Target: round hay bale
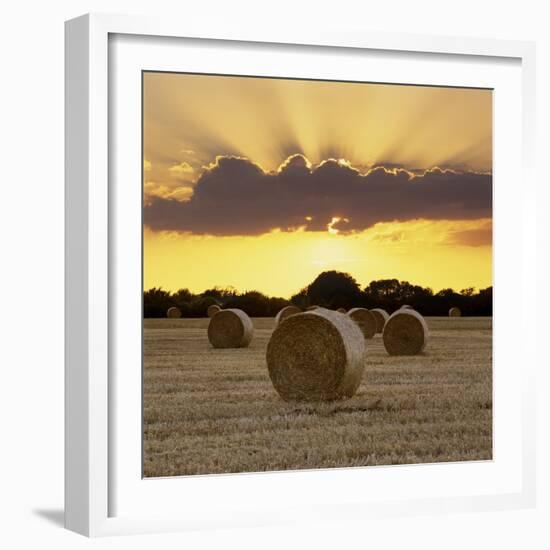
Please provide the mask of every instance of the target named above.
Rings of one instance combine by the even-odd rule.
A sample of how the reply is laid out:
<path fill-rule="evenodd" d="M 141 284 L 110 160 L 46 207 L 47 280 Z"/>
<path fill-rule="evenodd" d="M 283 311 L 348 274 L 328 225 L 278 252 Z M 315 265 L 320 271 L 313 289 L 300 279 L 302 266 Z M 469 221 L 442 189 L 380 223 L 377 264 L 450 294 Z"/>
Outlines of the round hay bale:
<path fill-rule="evenodd" d="M 182 315 L 181 310 L 177 307 L 174 306 L 169 308 L 168 309 L 166 313 L 168 319 L 169 318 L 176 319 L 181 318 Z"/>
<path fill-rule="evenodd" d="M 429 332 L 428 327 L 423 317 L 417 311 L 410 309 L 401 309 L 392 314 L 384 326 L 383 335 L 383 341 L 387 352 L 391 355 L 416 355 L 420 353 L 425 349 L 429 336 Z"/>
<path fill-rule="evenodd" d="M 384 326 L 386 322 L 389 318 L 389 314 L 385 310 L 381 308 L 375 308 L 370 310 L 375 317 L 377 326 L 376 333 L 382 333 Z"/>
<path fill-rule="evenodd" d="M 319 306 L 317 305 L 311 305 L 306 308 L 306 311 L 312 311 L 319 308 Z"/>
<path fill-rule="evenodd" d="M 218 305 L 216 304 L 211 304 L 207 309 L 207 315 L 210 319 L 211 318 L 217 313 L 223 309 Z"/>
<path fill-rule="evenodd" d="M 373 338 L 376 333 L 377 328 L 377 324 L 375 316 L 372 312 L 365 308 L 352 308 L 347 314 L 359 327 L 362 332 L 365 339 L 369 339 Z"/>
<path fill-rule="evenodd" d="M 277 326 L 284 320 L 288 317 L 302 312 L 302 310 L 298 307 L 293 305 L 289 305 L 282 308 L 277 314 L 275 318 L 275 326 Z"/>
<path fill-rule="evenodd" d="M 251 320 L 245 312 L 239 309 L 226 309 L 218 312 L 211 318 L 208 327 L 208 338 L 211 344 L 215 348 L 235 348 L 248 347 L 253 337 L 253 325 Z"/>
<path fill-rule="evenodd" d="M 326 401 L 352 397 L 360 384 L 364 368 L 365 339 L 359 328 L 351 318 L 322 308 L 316 310 L 293 315 L 288 318 L 275 329 L 268 344 L 266 356 L 269 375 L 276 391 L 285 401 Z"/>
<path fill-rule="evenodd" d="M 451 307 L 448 313 L 449 317 L 460 317 L 461 315 L 461 310 L 457 307 Z"/>
<path fill-rule="evenodd" d="M 405 304 L 401 306 L 400 309 L 408 309 L 413 310 L 415 309 L 411 306 L 407 304 Z"/>
<path fill-rule="evenodd" d="M 342 307 L 341 307 L 336 310 L 336 311 L 343 314 L 346 314 L 346 309 Z"/>

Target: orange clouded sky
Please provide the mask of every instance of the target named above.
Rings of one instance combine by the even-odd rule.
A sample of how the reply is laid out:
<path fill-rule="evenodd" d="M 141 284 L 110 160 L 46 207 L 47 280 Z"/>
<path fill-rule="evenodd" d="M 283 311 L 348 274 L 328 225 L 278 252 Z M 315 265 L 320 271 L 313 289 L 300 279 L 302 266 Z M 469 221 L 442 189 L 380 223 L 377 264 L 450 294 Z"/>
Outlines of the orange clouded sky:
<path fill-rule="evenodd" d="M 259 290 L 268 294 L 289 297 L 327 268 L 350 272 L 362 286 L 381 278 L 398 278 L 435 289 L 491 286 L 492 280 L 491 212 L 490 195 L 492 160 L 492 92 L 484 90 L 157 73 L 144 73 L 144 287 L 160 286 L 170 290 L 186 287 L 196 292 L 215 286 L 233 286 L 240 290 Z M 300 154 L 294 172 L 278 168 L 292 155 Z M 239 157 L 232 162 L 217 162 L 216 157 Z"/>

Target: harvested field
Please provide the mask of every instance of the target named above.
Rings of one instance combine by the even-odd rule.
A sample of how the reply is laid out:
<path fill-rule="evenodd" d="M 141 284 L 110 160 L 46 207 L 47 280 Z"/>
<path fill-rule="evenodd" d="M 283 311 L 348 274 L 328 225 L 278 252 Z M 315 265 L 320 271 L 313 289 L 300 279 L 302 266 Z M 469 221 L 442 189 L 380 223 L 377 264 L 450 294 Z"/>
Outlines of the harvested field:
<path fill-rule="evenodd" d="M 208 319 L 146 319 L 144 323 L 144 473 L 145 477 L 319 468 L 492 459 L 492 318 L 466 317 L 427 317 L 431 340 L 424 354 L 412 357 L 387 356 L 380 334 L 366 341 L 367 350 L 363 380 L 355 396 L 346 401 L 302 404 L 285 402 L 275 392 L 268 375 L 265 359 L 266 346 L 274 326 L 274 319 L 254 318 L 255 336 L 247 349 L 212 349 L 207 338 Z"/>

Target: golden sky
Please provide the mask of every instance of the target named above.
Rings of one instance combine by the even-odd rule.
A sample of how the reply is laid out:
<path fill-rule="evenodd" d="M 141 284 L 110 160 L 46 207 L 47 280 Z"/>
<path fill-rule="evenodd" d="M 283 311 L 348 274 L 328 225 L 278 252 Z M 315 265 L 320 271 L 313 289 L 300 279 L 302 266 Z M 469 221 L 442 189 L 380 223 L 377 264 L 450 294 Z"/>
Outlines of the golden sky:
<path fill-rule="evenodd" d="M 491 286 L 492 282 L 491 209 L 492 161 L 492 92 L 485 90 L 160 73 L 144 73 L 144 287 L 188 288 L 196 293 L 214 286 L 232 286 L 240 290 L 259 290 L 267 294 L 288 297 L 313 280 L 323 270 L 334 269 L 351 273 L 362 286 L 377 278 L 396 278 L 435 289 Z"/>

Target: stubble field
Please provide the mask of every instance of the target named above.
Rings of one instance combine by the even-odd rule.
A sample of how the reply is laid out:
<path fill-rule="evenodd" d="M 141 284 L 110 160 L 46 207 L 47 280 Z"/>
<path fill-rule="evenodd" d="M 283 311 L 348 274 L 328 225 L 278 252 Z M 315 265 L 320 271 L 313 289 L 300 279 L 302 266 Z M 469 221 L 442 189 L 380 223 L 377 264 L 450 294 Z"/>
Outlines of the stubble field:
<path fill-rule="evenodd" d="M 425 355 L 413 357 L 389 357 L 385 351 L 380 334 L 366 342 L 365 371 L 360 388 L 354 397 L 345 401 L 318 404 L 288 403 L 281 400 L 270 382 L 265 361 L 265 352 L 274 323 L 273 319 L 254 318 L 255 336 L 249 348 L 222 350 L 211 349 L 206 334 L 208 319 L 145 319 L 144 327 L 144 477 L 203 474 L 475 460 L 492 459 L 492 318 L 427 318 L 431 337 Z"/>

